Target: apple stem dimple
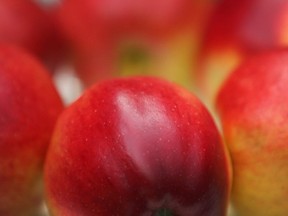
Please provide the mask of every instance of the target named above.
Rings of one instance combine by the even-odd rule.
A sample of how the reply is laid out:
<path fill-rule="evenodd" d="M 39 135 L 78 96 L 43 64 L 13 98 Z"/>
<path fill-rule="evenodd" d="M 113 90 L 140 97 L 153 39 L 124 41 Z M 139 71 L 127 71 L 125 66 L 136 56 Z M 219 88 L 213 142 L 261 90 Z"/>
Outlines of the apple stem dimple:
<path fill-rule="evenodd" d="M 154 216 L 173 216 L 173 214 L 171 210 L 166 208 L 160 208 L 162 209 L 158 209 L 155 213 Z"/>

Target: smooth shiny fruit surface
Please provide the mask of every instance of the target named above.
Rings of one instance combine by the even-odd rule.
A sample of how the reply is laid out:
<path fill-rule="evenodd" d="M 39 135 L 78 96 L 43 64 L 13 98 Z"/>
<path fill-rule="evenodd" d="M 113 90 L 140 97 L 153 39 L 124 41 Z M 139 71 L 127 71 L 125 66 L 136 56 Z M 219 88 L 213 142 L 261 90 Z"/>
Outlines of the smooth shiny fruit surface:
<path fill-rule="evenodd" d="M 50 212 L 53 216 L 105 215 L 135 215 L 224 216 L 226 213 L 230 189 L 231 173 L 227 152 L 211 116 L 201 102 L 189 92 L 171 83 L 157 78 L 139 77 L 109 80 L 101 82 L 93 86 L 84 93 L 82 97 L 65 110 L 59 119 L 48 154 L 45 169 L 46 193 L 47 201 Z"/>
<path fill-rule="evenodd" d="M 39 209 L 43 201 L 41 184 L 42 168 L 50 138 L 56 119 L 62 110 L 63 106 L 60 98 L 54 87 L 52 81 L 47 72 L 34 58 L 23 51 L 12 47 L 1 44 L 0 47 L 0 148 L 1 146 L 0 156 L 0 216 L 34 216 L 39 215 Z"/>
<path fill-rule="evenodd" d="M 287 215 L 288 209 L 287 203 L 288 197 L 288 146 L 287 142 L 288 136 L 287 118 L 288 108 L 287 104 L 288 98 L 287 90 L 288 74 L 288 50 L 281 50 L 258 55 L 246 61 L 236 69 L 221 89 L 217 101 L 217 106 L 223 127 L 224 135 L 227 144 L 231 154 L 233 169 L 233 174 L 232 201 L 238 216 L 253 216 L 257 215 L 274 216 L 283 216 Z"/>

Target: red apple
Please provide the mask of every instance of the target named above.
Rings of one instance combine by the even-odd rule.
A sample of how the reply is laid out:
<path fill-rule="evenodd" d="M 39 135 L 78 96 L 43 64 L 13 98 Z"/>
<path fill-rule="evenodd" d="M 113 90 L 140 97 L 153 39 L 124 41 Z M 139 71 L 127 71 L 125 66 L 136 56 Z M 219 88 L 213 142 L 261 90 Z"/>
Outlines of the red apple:
<path fill-rule="evenodd" d="M 38 57 L 46 63 L 51 64 L 55 62 L 60 57 L 58 54 L 61 50 L 58 48 L 62 46 L 61 43 L 61 39 L 60 35 L 57 31 L 57 28 L 53 17 L 48 10 L 46 10 L 32 0 L 0 0 L 0 43 L 11 43 L 25 49 Z"/>
<path fill-rule="evenodd" d="M 210 115 L 200 101 L 187 91 L 171 83 L 156 78 L 130 77 L 130 78 L 116 79 L 100 82 L 85 92 L 82 97 L 69 107 L 59 118 L 48 153 L 45 169 L 46 194 L 48 204 L 51 214 L 55 216 L 104 215 L 172 215 L 186 216 L 190 215 L 213 216 L 226 215 L 226 211 L 230 185 L 230 169 L 226 151 L 216 127 Z"/>
<path fill-rule="evenodd" d="M 233 178 L 232 199 L 237 215 L 242 216 L 254 216 L 258 215 L 273 216 L 287 216 L 288 208 L 287 202 L 288 198 L 288 146 L 287 142 L 288 136 L 288 129 L 287 125 L 288 115 L 288 50 L 265 53 L 252 58 L 241 65 L 227 80 L 220 91 L 217 101 L 218 108 L 224 132 L 225 139 L 231 153 L 234 174 Z"/>
<path fill-rule="evenodd" d="M 278 47 L 288 46 L 288 0 L 223 0 L 217 5 L 215 10 L 211 16 L 203 41 L 203 46 L 199 55 L 198 68 L 195 73 L 195 81 L 201 96 L 211 104 L 213 103 L 218 91 L 222 84 L 233 70 L 245 59 L 260 52 Z"/>
<path fill-rule="evenodd" d="M 191 62 L 198 47 L 198 43 L 204 24 L 213 5 L 211 0 L 140 0 L 136 1 L 132 0 L 108 0 L 104 1 L 96 0 L 64 0 L 62 5 L 59 10 L 59 19 L 64 33 L 69 40 L 75 52 L 76 64 L 77 71 L 84 82 L 88 86 L 99 80 L 116 75 L 147 74 L 157 75 L 175 81 L 189 87 L 191 82 L 190 73 Z"/>
<path fill-rule="evenodd" d="M 63 107 L 62 103 L 46 70 L 32 57 L 24 52 L 15 48 L 4 45 L 0 45 L 0 143 L 1 147 L 0 156 L 0 189 L 1 193 L 0 200 L 0 216 L 38 216 L 42 201 L 41 179 L 43 161 L 45 156 L 54 124 Z"/>

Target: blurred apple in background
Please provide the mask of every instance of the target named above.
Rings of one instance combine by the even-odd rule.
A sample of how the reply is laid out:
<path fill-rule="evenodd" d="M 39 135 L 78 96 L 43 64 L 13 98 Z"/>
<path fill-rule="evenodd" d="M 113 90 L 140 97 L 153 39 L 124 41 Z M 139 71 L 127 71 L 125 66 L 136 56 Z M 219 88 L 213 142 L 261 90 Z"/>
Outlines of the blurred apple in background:
<path fill-rule="evenodd" d="M 22 51 L 15 48 L 1 44 L 0 47 L 0 144 L 1 148 L 0 155 L 0 216 L 39 216 L 40 207 L 42 206 L 42 189 L 41 185 L 42 167 L 44 159 L 54 124 L 63 107 L 62 103 L 55 89 L 47 71 L 31 56 Z"/>
<path fill-rule="evenodd" d="M 57 26 L 54 20 L 54 16 L 47 8 L 33 0 L 0 0 L 0 43 L 11 43 L 21 47 L 39 58 L 49 67 L 54 68 L 62 56 L 63 46 L 61 36 L 58 32 Z"/>
<path fill-rule="evenodd" d="M 217 107 L 219 111 L 226 141 L 231 154 L 234 177 L 233 175 L 232 201 L 238 216 L 287 216 L 288 208 L 287 202 L 288 198 L 288 117 L 288 48 L 287 50 L 271 52 L 255 56 L 242 64 L 233 73 L 224 84 L 220 91 L 217 101 Z"/>
<path fill-rule="evenodd" d="M 223 82 L 238 64 L 248 57 L 260 52 L 274 48 L 288 46 L 288 0 L 222 0 L 216 7 L 209 22 L 203 41 L 203 46 L 200 51 L 197 69 L 194 75 L 196 84 L 200 95 L 209 105 L 213 104 L 216 95 Z"/>
<path fill-rule="evenodd" d="M 87 86 L 91 85 L 96 81 L 114 76 L 122 76 L 134 74 L 157 75 L 177 82 L 191 88 L 191 68 L 193 65 L 203 27 L 207 19 L 215 1 L 207 0 L 107 0 L 103 1 L 99 0 L 63 0 L 58 12 L 60 25 L 72 48 L 73 56 L 78 74 Z"/>
<path fill-rule="evenodd" d="M 48 151 L 45 167 L 45 186 L 47 199 L 50 212 L 53 216 L 76 216 L 83 215 L 87 216 L 128 215 L 222 216 L 226 215 L 231 182 L 231 170 L 227 152 L 215 125 L 210 115 L 200 101 L 187 91 L 169 82 L 155 78 L 131 77 L 100 82 L 86 91 L 83 96 L 64 111 L 57 123 L 51 144 Z"/>

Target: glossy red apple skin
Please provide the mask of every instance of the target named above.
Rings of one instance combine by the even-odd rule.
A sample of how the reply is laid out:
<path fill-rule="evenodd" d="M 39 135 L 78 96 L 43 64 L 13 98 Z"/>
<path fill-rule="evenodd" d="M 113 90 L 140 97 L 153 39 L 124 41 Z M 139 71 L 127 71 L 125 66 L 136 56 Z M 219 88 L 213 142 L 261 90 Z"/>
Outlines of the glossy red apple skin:
<path fill-rule="evenodd" d="M 223 0 L 216 5 L 208 23 L 206 33 L 204 33 L 203 44 L 200 51 L 197 69 L 195 72 L 195 83 L 201 95 L 211 104 L 215 103 L 215 98 L 219 89 L 232 71 L 244 60 L 260 52 L 267 51 L 271 49 L 288 46 L 288 2 L 285 0 L 277 0 L 273 1 L 267 0 L 245 0 L 241 1 L 227 0 Z"/>
<path fill-rule="evenodd" d="M 0 155 L 0 189 L 1 193 L 0 200 L 0 216 L 33 216 L 39 215 L 39 210 L 43 201 L 41 184 L 42 168 L 46 152 L 50 139 L 51 134 L 57 117 L 63 109 L 62 103 L 46 70 L 31 56 L 19 49 L 1 44 L 0 47 L 0 144 L 1 148 Z"/>
<path fill-rule="evenodd" d="M 62 53 L 60 47 L 63 48 L 61 35 L 58 31 L 58 27 L 56 24 L 55 15 L 52 14 L 52 10 L 43 7 L 39 4 L 35 3 L 37 1 L 29 0 L 0 0 L 0 12 L 1 16 L 0 23 L 0 43 L 10 43 L 18 46 L 26 50 L 36 56 L 46 64 L 52 67 L 58 62 L 61 57 L 58 53 Z"/>
<path fill-rule="evenodd" d="M 76 67 L 79 75 L 86 85 L 88 86 L 99 80 L 111 77 L 111 76 L 127 74 L 127 71 L 122 72 L 123 60 L 126 56 L 133 58 L 129 54 L 130 49 L 136 49 L 143 55 L 147 55 L 148 59 L 148 63 L 144 60 L 136 65 L 130 62 L 129 74 L 152 74 L 171 79 L 180 83 L 191 82 L 190 64 L 198 47 L 198 42 L 205 22 L 214 4 L 209 0 L 141 0 L 137 1 L 129 0 L 120 1 L 110 0 L 105 1 L 93 0 L 64 0 L 59 10 L 59 22 L 62 28 L 64 34 L 70 42 L 74 53 Z M 165 70 L 165 74 L 158 73 Z"/>
<path fill-rule="evenodd" d="M 98 215 L 162 215 L 159 211 L 166 210 L 174 215 L 184 216 L 188 215 L 217 216 L 226 215 L 230 184 L 230 168 L 228 158 L 220 136 L 210 115 L 200 101 L 187 91 L 175 85 L 156 78 L 130 77 L 130 78 L 102 81 L 86 91 L 83 96 L 68 108 L 59 118 L 48 153 L 45 169 L 46 194 L 48 206 L 51 214 L 55 216 Z"/>
<path fill-rule="evenodd" d="M 242 216 L 252 216 L 256 215 L 275 216 L 282 216 L 287 215 L 288 209 L 287 203 L 288 195 L 288 169 L 287 165 L 288 161 L 288 149 L 287 140 L 288 136 L 287 119 L 287 114 L 288 110 L 287 106 L 288 96 L 287 91 L 288 73 L 288 50 L 283 50 L 260 54 L 250 59 L 239 66 L 228 79 L 220 90 L 217 101 L 217 107 L 219 111 L 221 121 L 223 126 L 224 136 L 231 154 L 234 175 L 233 176 L 232 199 L 237 215 Z"/>

